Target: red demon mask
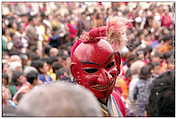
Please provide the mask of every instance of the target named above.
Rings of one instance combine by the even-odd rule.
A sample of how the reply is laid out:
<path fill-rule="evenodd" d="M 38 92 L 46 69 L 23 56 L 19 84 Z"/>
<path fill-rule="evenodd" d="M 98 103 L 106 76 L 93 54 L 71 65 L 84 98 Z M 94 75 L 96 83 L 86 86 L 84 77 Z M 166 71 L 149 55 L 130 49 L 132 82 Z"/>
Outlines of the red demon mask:
<path fill-rule="evenodd" d="M 111 45 L 105 40 L 102 39 L 95 42 L 88 43 L 86 42 L 80 42 L 74 50 L 71 56 L 72 62 L 71 67 L 71 71 L 77 82 L 79 84 L 85 87 L 94 93 L 95 96 L 99 99 L 105 98 L 109 96 L 112 92 L 113 89 L 115 85 L 116 79 L 118 75 L 120 72 L 120 64 L 121 62 L 119 53 L 114 53 L 114 52 Z"/>

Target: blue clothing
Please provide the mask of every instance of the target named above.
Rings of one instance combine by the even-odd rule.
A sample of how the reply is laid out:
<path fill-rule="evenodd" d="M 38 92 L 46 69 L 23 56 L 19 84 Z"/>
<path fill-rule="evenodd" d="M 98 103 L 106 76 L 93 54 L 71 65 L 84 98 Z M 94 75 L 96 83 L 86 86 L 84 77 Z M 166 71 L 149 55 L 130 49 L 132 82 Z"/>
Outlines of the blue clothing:
<path fill-rule="evenodd" d="M 144 116 L 145 109 L 145 105 L 148 104 L 148 101 L 151 89 L 150 90 L 150 86 L 152 82 L 152 80 L 150 79 L 146 79 L 148 80 L 140 80 L 138 81 L 135 89 L 136 91 L 135 90 L 136 99 L 135 103 L 137 111 L 136 109 L 136 116 Z"/>
<path fill-rule="evenodd" d="M 40 80 L 44 83 L 49 83 L 53 80 L 52 79 L 50 76 L 41 74 L 39 76 L 39 80 Z M 47 79 L 46 80 L 46 78 L 47 78 Z"/>

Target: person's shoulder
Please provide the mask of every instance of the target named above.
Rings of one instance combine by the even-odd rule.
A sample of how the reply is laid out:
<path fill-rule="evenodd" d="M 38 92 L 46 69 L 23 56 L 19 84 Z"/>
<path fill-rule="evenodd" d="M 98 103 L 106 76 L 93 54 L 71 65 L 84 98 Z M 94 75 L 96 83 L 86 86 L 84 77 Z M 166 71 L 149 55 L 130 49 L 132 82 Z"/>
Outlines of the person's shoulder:
<path fill-rule="evenodd" d="M 38 79 L 44 81 L 45 80 L 45 76 L 41 74 L 40 73 L 38 77 L 40 78 Z"/>

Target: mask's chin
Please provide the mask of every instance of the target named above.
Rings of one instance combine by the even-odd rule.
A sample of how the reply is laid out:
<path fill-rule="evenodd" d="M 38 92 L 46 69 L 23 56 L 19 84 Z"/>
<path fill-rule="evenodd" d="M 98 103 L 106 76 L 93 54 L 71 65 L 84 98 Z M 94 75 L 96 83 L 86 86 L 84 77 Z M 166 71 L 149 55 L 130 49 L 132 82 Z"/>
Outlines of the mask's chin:
<path fill-rule="evenodd" d="M 117 81 L 113 80 L 110 84 L 109 87 L 105 88 L 99 87 L 100 88 L 96 87 L 98 88 L 93 87 L 89 87 L 89 88 L 94 94 L 98 99 L 107 99 L 112 92 L 115 85 L 115 82 Z"/>

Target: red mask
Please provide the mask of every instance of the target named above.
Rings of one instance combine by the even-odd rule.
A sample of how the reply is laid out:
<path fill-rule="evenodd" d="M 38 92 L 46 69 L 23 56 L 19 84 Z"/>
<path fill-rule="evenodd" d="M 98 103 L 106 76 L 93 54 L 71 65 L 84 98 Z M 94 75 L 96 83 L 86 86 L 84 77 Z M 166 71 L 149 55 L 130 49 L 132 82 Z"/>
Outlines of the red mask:
<path fill-rule="evenodd" d="M 114 52 L 110 44 L 105 40 L 100 39 L 96 42 L 89 43 L 85 43 L 83 42 L 78 45 L 73 52 L 71 58 L 72 60 L 71 71 L 73 75 L 76 79 L 77 83 L 87 88 L 93 92 L 98 99 L 106 98 L 107 97 L 111 94 L 113 89 L 115 85 L 116 79 L 118 75 L 120 72 L 120 57 L 119 53 L 114 53 Z"/>

